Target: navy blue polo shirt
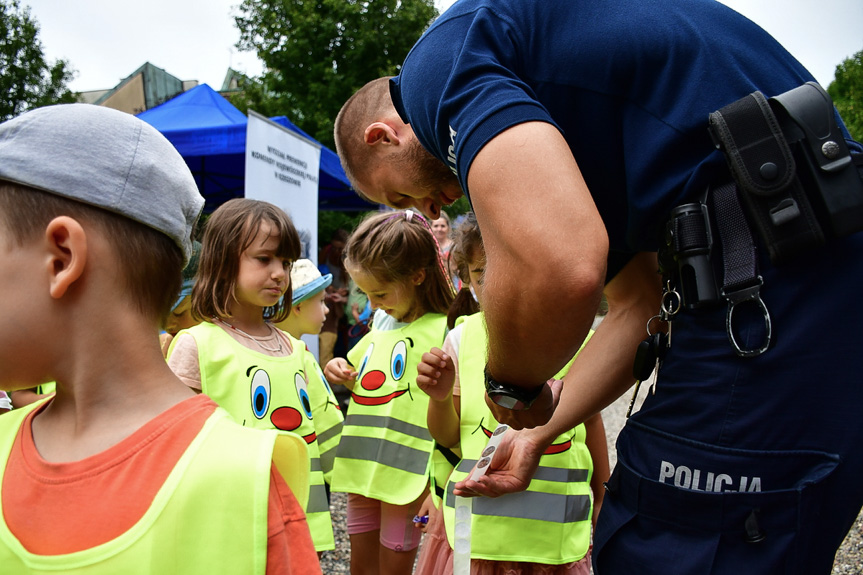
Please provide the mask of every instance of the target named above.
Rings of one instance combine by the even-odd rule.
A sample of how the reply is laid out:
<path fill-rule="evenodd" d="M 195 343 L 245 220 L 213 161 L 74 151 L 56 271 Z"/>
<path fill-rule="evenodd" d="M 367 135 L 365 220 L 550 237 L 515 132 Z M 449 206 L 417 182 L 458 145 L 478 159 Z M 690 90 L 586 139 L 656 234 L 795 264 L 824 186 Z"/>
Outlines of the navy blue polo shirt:
<path fill-rule="evenodd" d="M 758 89 L 772 97 L 814 78 L 767 33 L 731 9 L 712 0 L 459 0 L 428 29 L 407 57 L 390 90 L 398 113 L 411 125 L 421 144 L 455 171 L 468 195 L 467 174 L 478 151 L 497 134 L 521 122 L 542 121 L 558 126 L 569 145 L 608 229 L 611 249 L 609 280 L 635 252 L 657 250 L 661 226 L 672 207 L 698 196 L 724 166 L 707 133 L 707 114 Z M 540 191 L 542 174 L 534 174 Z M 526 202 L 535 191 L 524 190 Z"/>

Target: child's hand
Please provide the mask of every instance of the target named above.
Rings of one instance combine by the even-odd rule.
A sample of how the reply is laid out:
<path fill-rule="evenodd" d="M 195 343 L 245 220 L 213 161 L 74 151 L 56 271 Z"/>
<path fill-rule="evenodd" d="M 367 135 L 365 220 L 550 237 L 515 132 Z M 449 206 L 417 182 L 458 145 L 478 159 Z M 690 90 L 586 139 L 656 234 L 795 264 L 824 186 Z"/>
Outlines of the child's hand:
<path fill-rule="evenodd" d="M 428 523 L 430 519 L 430 512 L 433 508 L 433 505 L 430 493 L 424 500 L 413 520 L 414 527 L 420 529 L 424 532 L 427 531 Z"/>
<path fill-rule="evenodd" d="M 438 348 L 434 348 L 424 354 L 417 368 L 418 374 L 416 382 L 419 388 L 423 390 L 434 401 L 442 402 L 450 399 L 454 385 L 455 375 L 454 363 L 451 357 Z"/>
<path fill-rule="evenodd" d="M 328 382 L 332 384 L 340 384 L 352 389 L 357 376 L 357 372 L 353 368 L 344 358 L 336 357 L 328 362 L 324 370 L 324 374 Z"/>

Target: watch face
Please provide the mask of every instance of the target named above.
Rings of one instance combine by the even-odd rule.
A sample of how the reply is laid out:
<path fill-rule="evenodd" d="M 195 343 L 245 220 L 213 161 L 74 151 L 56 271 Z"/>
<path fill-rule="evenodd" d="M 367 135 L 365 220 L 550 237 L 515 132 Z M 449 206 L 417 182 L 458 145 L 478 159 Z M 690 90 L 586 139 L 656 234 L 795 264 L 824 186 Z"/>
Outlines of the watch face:
<path fill-rule="evenodd" d="M 506 409 L 517 411 L 527 409 L 528 406 L 521 400 L 511 395 L 504 391 L 498 390 L 490 390 L 488 393 L 488 397 L 496 404 Z"/>

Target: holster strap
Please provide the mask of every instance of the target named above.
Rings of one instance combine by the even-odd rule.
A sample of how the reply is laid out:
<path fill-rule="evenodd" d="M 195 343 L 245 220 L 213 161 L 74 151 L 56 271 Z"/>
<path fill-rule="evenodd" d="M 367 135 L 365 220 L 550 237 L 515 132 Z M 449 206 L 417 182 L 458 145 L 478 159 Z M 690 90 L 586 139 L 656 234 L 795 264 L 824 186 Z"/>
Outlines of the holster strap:
<path fill-rule="evenodd" d="M 755 92 L 709 115 L 710 132 L 718 149 L 723 151 L 732 174 L 739 187 L 742 200 L 755 228 L 761 237 L 774 264 L 779 264 L 799 254 L 801 250 L 824 245 L 824 235 L 807 196 L 797 176 L 797 165 L 777 119 L 763 93 Z"/>
<path fill-rule="evenodd" d="M 754 357 L 766 352 L 772 341 L 772 322 L 769 312 L 760 295 L 760 291 L 763 281 L 759 274 L 757 249 L 739 201 L 736 187 L 733 182 L 711 190 L 710 197 L 722 246 L 723 276 L 721 294 L 728 304 L 726 319 L 726 334 L 737 356 L 746 357 Z M 744 304 L 755 305 L 761 313 L 765 328 L 763 340 L 753 347 L 745 347 L 737 338 L 734 320 L 736 306 Z"/>

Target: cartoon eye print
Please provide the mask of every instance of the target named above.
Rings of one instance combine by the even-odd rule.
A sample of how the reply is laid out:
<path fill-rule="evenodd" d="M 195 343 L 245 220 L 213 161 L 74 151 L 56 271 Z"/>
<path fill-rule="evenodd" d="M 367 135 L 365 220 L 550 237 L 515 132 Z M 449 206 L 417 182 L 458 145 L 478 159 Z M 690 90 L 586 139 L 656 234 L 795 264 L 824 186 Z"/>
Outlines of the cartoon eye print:
<path fill-rule="evenodd" d="M 315 361 L 315 367 L 317 370 L 318 375 L 324 386 L 329 396 L 333 396 L 333 391 L 330 385 L 319 364 Z"/>
<path fill-rule="evenodd" d="M 327 408 L 331 407 L 341 412 L 341 407 L 330 385 L 319 364 L 315 362 L 315 367 L 320 381 L 322 382 L 327 393 Z"/>
<path fill-rule="evenodd" d="M 257 419 L 261 419 L 265 417 L 269 409 L 271 394 L 271 386 L 269 376 L 265 370 L 257 370 L 254 374 L 251 380 L 251 402 L 253 414 Z"/>
<path fill-rule="evenodd" d="M 275 428 L 280 430 L 297 432 L 305 440 L 307 444 L 312 444 L 316 439 L 316 434 L 313 428 L 309 434 L 303 434 L 298 431 L 305 422 L 313 418 L 310 401 L 307 389 L 308 385 L 304 372 L 300 371 L 294 374 L 294 382 L 298 397 L 301 406 L 301 410 L 289 405 L 283 405 L 274 409 L 270 417 L 270 421 Z"/>
<path fill-rule="evenodd" d="M 365 369 L 372 354 L 374 350 L 374 343 L 370 343 L 367 350 L 362 359 L 360 363 L 359 368 L 357 371 L 357 380 L 362 379 Z"/>
<path fill-rule="evenodd" d="M 394 347 L 392 353 L 390 365 L 391 369 L 391 374 L 394 380 L 398 381 L 405 375 L 406 367 L 407 347 L 405 341 L 398 341 Z"/>
<path fill-rule="evenodd" d="M 307 389 L 308 385 L 306 380 L 300 372 L 295 375 L 295 384 L 298 396 L 305 414 L 308 419 L 312 419 L 312 414 L 311 405 Z"/>

